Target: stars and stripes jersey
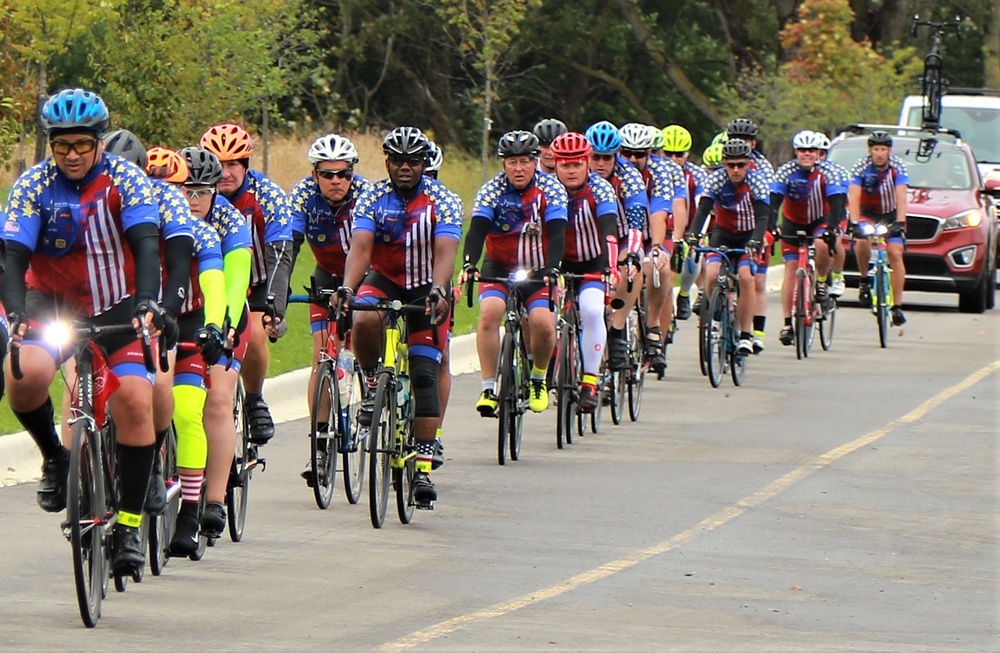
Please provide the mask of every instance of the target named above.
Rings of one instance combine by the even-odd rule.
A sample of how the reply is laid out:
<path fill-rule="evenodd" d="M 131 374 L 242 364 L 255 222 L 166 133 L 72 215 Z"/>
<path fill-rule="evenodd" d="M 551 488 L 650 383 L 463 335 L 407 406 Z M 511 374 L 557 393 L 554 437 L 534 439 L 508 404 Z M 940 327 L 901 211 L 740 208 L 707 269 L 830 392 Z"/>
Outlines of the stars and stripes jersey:
<path fill-rule="evenodd" d="M 759 151 L 753 150 L 750 156 L 750 168 L 763 172 L 766 176 L 768 183 L 772 181 L 775 173 L 775 169 L 768 159 Z"/>
<path fill-rule="evenodd" d="M 648 159 L 646 168 L 642 171 L 646 183 L 649 200 L 649 214 L 663 211 L 672 214 L 672 204 L 675 199 L 687 199 L 687 184 L 683 169 L 671 160 L 651 154 Z"/>
<path fill-rule="evenodd" d="M 724 169 L 715 170 L 708 178 L 705 185 L 705 195 L 713 200 L 715 213 L 715 227 L 734 234 L 744 234 L 753 230 L 756 222 L 754 207 L 755 202 L 760 201 L 770 205 L 769 186 L 764 171 L 748 168 L 746 178 L 736 186 L 732 183 Z"/>
<path fill-rule="evenodd" d="M 629 229 L 644 230 L 648 221 L 648 198 L 645 182 L 642 175 L 632 162 L 624 158 L 620 154 L 616 154 L 613 172 L 609 180 L 614 189 L 618 199 L 617 224 L 617 230 L 619 242 L 624 242 L 628 235 Z"/>
<path fill-rule="evenodd" d="M 597 218 L 607 215 L 617 215 L 617 196 L 613 187 L 609 182 L 591 171 L 586 182 L 581 188 L 568 192 L 568 219 L 565 236 L 565 246 L 564 261 L 570 263 L 581 263 L 593 260 L 604 252 L 604 244 Z"/>
<path fill-rule="evenodd" d="M 149 179 L 159 208 L 160 222 L 160 246 L 159 250 L 161 274 L 161 301 L 164 292 L 168 291 L 166 284 L 169 276 L 166 258 L 167 252 L 164 244 L 168 240 L 178 237 L 194 238 L 193 225 L 196 218 L 191 214 L 189 206 L 185 197 L 177 187 L 160 179 Z M 184 266 L 191 265 L 186 260 Z"/>
<path fill-rule="evenodd" d="M 846 194 L 850 181 L 850 173 L 845 167 L 835 162 L 825 159 L 817 161 L 816 165 L 824 171 L 832 181 L 843 188 Z"/>
<path fill-rule="evenodd" d="M 861 211 L 877 215 L 889 213 L 896 210 L 897 206 L 896 197 L 896 187 L 908 184 L 908 176 L 905 163 L 897 157 L 890 155 L 887 166 L 880 170 L 875 166 L 870 156 L 865 157 L 856 162 L 850 172 L 850 186 L 861 186 Z"/>
<path fill-rule="evenodd" d="M 251 286 L 266 282 L 269 274 L 265 260 L 265 245 L 293 240 L 292 219 L 288 198 L 283 189 L 259 171 L 248 168 L 243 184 L 234 194 L 226 199 L 244 215 L 250 224 L 253 241 L 253 257 L 251 271 Z"/>
<path fill-rule="evenodd" d="M 217 231 L 207 223 L 195 217 L 192 230 L 194 239 L 194 256 L 191 263 L 190 274 L 190 281 L 186 297 L 181 309 L 181 315 L 198 310 L 204 306 L 204 297 L 201 291 L 199 281 L 199 275 L 208 270 L 215 270 L 222 271 L 224 262 L 220 237 Z"/>
<path fill-rule="evenodd" d="M 846 193 L 846 190 L 827 168 L 816 165 L 808 170 L 799 165 L 796 160 L 790 160 L 777 169 L 771 183 L 771 193 L 784 196 L 781 206 L 784 219 L 796 224 L 806 226 L 829 216 L 830 207 L 827 197 Z"/>
<path fill-rule="evenodd" d="M 440 237 L 461 239 L 463 212 L 461 199 L 437 180 L 423 176 L 417 187 L 403 196 L 388 179 L 383 179 L 362 192 L 355 204 L 353 215 L 355 231 L 366 231 L 374 234 L 374 244 L 371 256 L 371 268 L 397 286 L 408 290 L 432 283 L 434 240 Z"/>
<path fill-rule="evenodd" d="M 704 185 L 708 177 L 708 173 L 702 168 L 688 161 L 682 166 L 687 182 L 687 198 L 688 216 L 693 217 L 697 210 L 697 203 L 704 191 Z"/>
<path fill-rule="evenodd" d="M 318 183 L 311 175 L 300 181 L 293 187 L 290 197 L 292 215 L 293 233 L 303 233 L 313 253 L 317 264 L 324 272 L 343 278 L 346 258 L 349 251 L 353 226 L 352 212 L 357 199 L 363 191 L 370 187 L 371 183 L 356 172 L 344 198 L 335 208 L 321 195 Z"/>
<path fill-rule="evenodd" d="M 83 180 L 71 181 L 61 173 L 51 158 L 30 168 L 17 179 L 9 194 L 8 216 L 3 228 L 3 241 L 21 244 L 33 253 L 26 278 L 27 287 L 64 300 L 76 311 L 85 316 L 100 315 L 133 294 L 136 263 L 126 241 L 125 230 L 141 224 L 159 225 L 159 208 L 150 182 L 142 170 L 125 159 L 105 153 Z M 158 261 L 142 261 L 140 265 L 158 265 Z"/>
<path fill-rule="evenodd" d="M 252 248 L 253 244 L 251 229 L 244 216 L 222 195 L 216 194 L 210 211 L 203 221 L 215 230 L 219 237 L 223 257 L 232 251 L 243 248 Z"/>
<path fill-rule="evenodd" d="M 502 171 L 483 185 L 478 191 L 473 204 L 472 218 L 481 217 L 491 221 L 485 240 L 486 255 L 493 263 L 509 271 L 538 269 L 545 265 L 548 242 L 546 223 L 556 220 L 566 221 L 568 196 L 565 189 L 555 176 L 537 172 L 532 180 L 525 189 L 517 190 Z"/>

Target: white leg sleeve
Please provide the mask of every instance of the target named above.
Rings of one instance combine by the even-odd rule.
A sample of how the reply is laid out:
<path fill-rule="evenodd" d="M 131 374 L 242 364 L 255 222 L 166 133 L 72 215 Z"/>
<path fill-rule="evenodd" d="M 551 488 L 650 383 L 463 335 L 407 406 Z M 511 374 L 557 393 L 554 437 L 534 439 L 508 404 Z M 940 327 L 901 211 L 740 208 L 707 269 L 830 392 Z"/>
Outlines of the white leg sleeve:
<path fill-rule="evenodd" d="M 582 349 L 583 373 L 597 375 L 600 368 L 600 364 L 607 337 L 606 325 L 604 318 L 604 293 L 602 289 L 595 287 L 588 287 L 581 292 L 579 298 L 579 307 L 582 331 Z"/>

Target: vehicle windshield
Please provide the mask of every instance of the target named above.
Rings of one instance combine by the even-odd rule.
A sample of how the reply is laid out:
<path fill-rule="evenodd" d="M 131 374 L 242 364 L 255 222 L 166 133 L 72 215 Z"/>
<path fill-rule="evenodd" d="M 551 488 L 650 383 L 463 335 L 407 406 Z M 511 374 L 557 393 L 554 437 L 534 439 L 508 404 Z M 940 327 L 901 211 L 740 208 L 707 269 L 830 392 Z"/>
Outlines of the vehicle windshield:
<path fill-rule="evenodd" d="M 910 188 L 961 190 L 969 190 L 973 185 L 973 176 L 968 159 L 964 152 L 947 143 L 939 143 L 929 152 L 929 156 L 921 155 L 919 141 L 908 139 L 904 141 L 897 138 L 892 153 L 903 161 L 907 168 Z M 850 170 L 858 160 L 868 155 L 866 138 L 859 138 L 833 144 L 828 158 Z"/>
<path fill-rule="evenodd" d="M 985 107 L 978 108 L 964 107 L 942 107 L 941 125 L 947 128 L 959 130 L 963 140 L 972 148 L 975 159 L 981 163 L 1000 163 L 1000 109 Z M 922 117 L 922 108 L 918 106 L 911 109 L 906 125 L 920 125 Z"/>

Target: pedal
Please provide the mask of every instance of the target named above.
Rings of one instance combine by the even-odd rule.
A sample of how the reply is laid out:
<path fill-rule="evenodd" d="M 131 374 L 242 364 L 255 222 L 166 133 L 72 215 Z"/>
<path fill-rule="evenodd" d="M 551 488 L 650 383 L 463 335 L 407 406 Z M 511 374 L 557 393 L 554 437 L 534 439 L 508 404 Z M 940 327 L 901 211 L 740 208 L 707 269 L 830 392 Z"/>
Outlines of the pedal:
<path fill-rule="evenodd" d="M 433 502 L 423 503 L 415 502 L 414 504 L 416 509 L 421 510 L 427 510 L 431 511 L 434 510 Z"/>

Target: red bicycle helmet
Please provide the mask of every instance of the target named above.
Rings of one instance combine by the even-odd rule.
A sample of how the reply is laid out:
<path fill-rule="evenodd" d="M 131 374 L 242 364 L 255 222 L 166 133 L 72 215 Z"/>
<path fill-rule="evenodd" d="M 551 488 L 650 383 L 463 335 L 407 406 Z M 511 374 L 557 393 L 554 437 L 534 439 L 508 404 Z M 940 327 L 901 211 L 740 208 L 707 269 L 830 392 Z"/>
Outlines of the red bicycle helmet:
<path fill-rule="evenodd" d="M 592 151 L 592 147 L 586 137 L 582 134 L 575 132 L 568 132 L 555 138 L 551 145 L 551 152 L 556 159 L 563 161 L 585 159 L 589 157 Z"/>

